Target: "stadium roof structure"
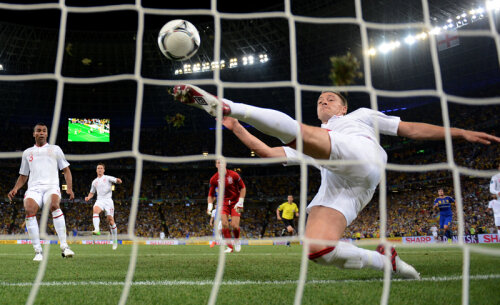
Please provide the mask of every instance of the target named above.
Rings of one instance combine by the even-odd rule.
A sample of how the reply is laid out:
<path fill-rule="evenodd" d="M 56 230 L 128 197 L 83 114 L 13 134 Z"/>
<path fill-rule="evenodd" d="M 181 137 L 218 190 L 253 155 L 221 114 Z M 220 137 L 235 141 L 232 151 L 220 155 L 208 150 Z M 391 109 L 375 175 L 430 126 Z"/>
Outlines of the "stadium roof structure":
<path fill-rule="evenodd" d="M 101 13 L 68 13 L 62 72 L 65 77 L 87 78 L 134 73 L 135 63 L 138 14 L 134 9 Z M 289 21 L 285 18 L 221 18 L 221 60 L 266 52 L 270 60 L 264 64 L 220 70 L 220 80 L 240 83 L 291 80 L 291 63 Z M 0 9 L 0 63 L 3 67 L 0 75 L 22 75 L 34 73 L 54 73 L 61 11 L 57 9 L 31 11 Z M 497 96 L 500 79 L 498 52 L 492 37 L 459 37 L 460 45 L 438 52 L 444 91 L 449 94 L 471 97 L 486 97 Z M 297 21 L 295 25 L 297 52 L 297 81 L 306 85 L 331 86 L 329 57 L 342 55 L 349 51 L 361 60 L 363 52 L 359 25 L 350 23 L 340 24 L 326 24 Z M 174 16 L 189 20 L 197 26 L 200 32 L 202 44 L 197 54 L 187 62 L 172 62 L 162 56 L 156 44 L 157 33 L 163 24 L 175 17 L 159 14 L 145 14 L 141 75 L 148 79 L 190 81 L 194 79 L 212 79 L 213 72 L 174 75 L 174 71 L 187 63 L 210 62 L 214 59 L 215 18 L 208 14 Z M 66 84 L 61 117 L 96 116 L 113 117 L 115 124 L 132 127 L 137 87 L 135 80 L 92 84 Z M 398 51 L 371 59 L 372 84 L 378 89 L 399 91 L 436 88 L 429 43 L 425 42 L 414 46 L 402 46 Z M 38 116 L 45 116 L 47 122 L 52 115 L 57 85 L 55 80 L 2 81 L 0 89 L 5 106 L 2 119 L 29 124 Z M 215 126 L 214 120 L 203 113 L 173 103 L 163 86 L 146 85 L 144 90 L 143 125 L 152 127 L 165 124 L 165 116 L 184 112 L 190 114 L 189 128 L 197 129 Z M 382 0 L 378 1 L 362 1 L 364 21 L 378 23 L 400 23 L 421 22 L 423 18 L 421 0 L 400 1 Z M 273 107 L 295 116 L 294 93 L 293 87 L 264 89 L 226 89 L 225 96 L 260 106 Z M 310 17 L 355 17 L 354 1 L 309 0 L 305 1 L 290 1 L 292 13 L 297 16 Z M 431 22 L 436 23 L 453 17 L 483 3 L 474 1 L 428 0 Z M 217 9 L 222 13 L 272 12 L 285 10 L 284 1 L 249 1 L 243 4 L 238 1 L 219 1 Z M 409 98 L 379 98 L 379 110 L 389 110 L 413 107 L 431 102 L 438 102 L 437 98 Z M 409 28 L 400 30 L 368 30 L 370 45 L 419 32 Z M 303 119 L 305 123 L 318 124 L 314 102 L 318 92 L 303 91 Z M 368 94 L 352 92 L 349 96 L 351 110 L 364 105 L 370 107 Z M 197 5 L 181 2 L 168 2 L 169 8 L 210 8 L 210 0 Z M 461 29 L 489 29 L 489 21 L 485 19 Z M 65 5 L 72 6 L 98 5 L 93 2 L 68 0 Z M 142 7 L 161 8 L 163 1 L 142 1 Z M 134 1 L 102 0 L 99 5 L 123 3 L 134 5 Z M 22 3 L 55 3 L 59 1 L 40 1 L 22 1 Z M 365 85 L 365 78 L 355 80 L 354 85 Z M 206 86 L 207 90 L 215 93 L 215 86 Z M 498 33 L 499 17 L 494 21 Z M 34 104 L 38 110 L 30 112 Z"/>

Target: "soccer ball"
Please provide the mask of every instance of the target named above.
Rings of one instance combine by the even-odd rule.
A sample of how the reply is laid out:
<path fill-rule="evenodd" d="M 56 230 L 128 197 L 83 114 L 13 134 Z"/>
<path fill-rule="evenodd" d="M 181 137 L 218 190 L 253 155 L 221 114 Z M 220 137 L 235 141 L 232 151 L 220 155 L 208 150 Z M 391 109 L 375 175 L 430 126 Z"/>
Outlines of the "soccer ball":
<path fill-rule="evenodd" d="M 176 61 L 186 60 L 193 56 L 197 51 L 200 45 L 200 38 L 199 33 L 195 26 L 187 20 L 177 19 L 167 22 L 161 29 L 158 36 L 158 44 L 161 51 L 167 58 Z"/>

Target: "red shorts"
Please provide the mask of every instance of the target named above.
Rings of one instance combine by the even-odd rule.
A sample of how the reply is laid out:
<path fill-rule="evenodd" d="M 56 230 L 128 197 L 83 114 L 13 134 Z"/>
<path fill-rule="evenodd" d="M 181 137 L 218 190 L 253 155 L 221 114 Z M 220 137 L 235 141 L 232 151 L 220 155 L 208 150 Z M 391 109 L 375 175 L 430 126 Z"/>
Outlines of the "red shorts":
<path fill-rule="evenodd" d="M 231 204 L 230 204 L 226 202 L 225 201 L 222 207 L 222 214 L 225 215 L 235 216 L 240 217 L 241 215 L 241 214 L 237 212 L 234 208 L 236 204 L 237 203 Z"/>

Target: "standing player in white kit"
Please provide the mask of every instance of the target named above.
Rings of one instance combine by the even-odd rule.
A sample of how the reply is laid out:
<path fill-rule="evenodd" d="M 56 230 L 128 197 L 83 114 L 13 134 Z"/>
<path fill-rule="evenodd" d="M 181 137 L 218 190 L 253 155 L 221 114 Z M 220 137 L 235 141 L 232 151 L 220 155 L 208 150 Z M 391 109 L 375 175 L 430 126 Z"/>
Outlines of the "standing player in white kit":
<path fill-rule="evenodd" d="M 64 154 L 59 146 L 47 143 L 48 127 L 43 123 L 37 123 L 34 128 L 33 136 L 35 139 L 35 145 L 27 149 L 23 152 L 20 170 L 20 174 L 14 187 L 8 194 L 9 199 L 12 200 L 20 188 L 28 181 L 28 188 L 24 196 L 24 207 L 26 215 L 26 226 L 35 251 L 34 261 L 42 261 L 43 257 L 39 234 L 39 229 L 36 215 L 40 208 L 42 208 L 44 203 L 49 204 L 53 219 L 53 224 L 59 239 L 63 257 L 73 257 L 74 253 L 69 247 L 66 240 L 66 227 L 64 215 L 60 207 L 61 194 L 59 184 L 59 175 L 58 170 L 62 170 L 64 175 L 67 186 L 66 192 L 71 200 L 75 198 L 72 189 L 72 176 L 69 168 L 69 164 L 66 160 Z"/>
<path fill-rule="evenodd" d="M 105 166 L 103 163 L 99 163 L 96 168 L 97 176 L 92 182 L 91 189 L 87 197 L 85 197 L 85 201 L 89 201 L 97 191 L 97 199 L 93 207 L 93 222 L 94 228 L 93 235 L 100 235 L 100 221 L 99 214 L 104 210 L 109 223 L 113 241 L 113 250 L 116 250 L 117 246 L 117 227 L 114 218 L 114 204 L 112 198 L 112 187 L 113 183 L 119 184 L 123 183 L 121 179 L 112 176 L 104 175 L 105 170 Z"/>

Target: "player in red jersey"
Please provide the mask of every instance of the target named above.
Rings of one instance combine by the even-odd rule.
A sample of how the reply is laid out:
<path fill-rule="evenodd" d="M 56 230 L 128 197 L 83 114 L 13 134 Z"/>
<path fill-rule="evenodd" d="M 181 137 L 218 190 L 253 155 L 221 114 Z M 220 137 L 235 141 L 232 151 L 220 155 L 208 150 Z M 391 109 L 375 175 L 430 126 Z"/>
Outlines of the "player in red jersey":
<path fill-rule="evenodd" d="M 221 207 L 222 235 L 226 238 L 231 238 L 231 232 L 228 219 L 231 215 L 231 225 L 235 242 L 234 250 L 238 253 L 241 249 L 241 246 L 238 240 L 240 233 L 240 217 L 243 210 L 243 204 L 246 193 L 246 188 L 244 183 L 239 174 L 234 171 L 226 169 L 225 164 L 218 160 L 216 162 L 216 167 L 219 169 L 225 170 L 225 184 L 223 200 L 223 204 Z M 216 199 L 216 189 L 219 185 L 219 172 L 218 172 L 212 176 L 209 183 L 210 186 L 207 200 L 208 204 L 207 213 L 210 215 L 213 208 L 213 204 Z M 233 245 L 229 244 L 225 252 L 229 253 L 233 252 Z"/>

